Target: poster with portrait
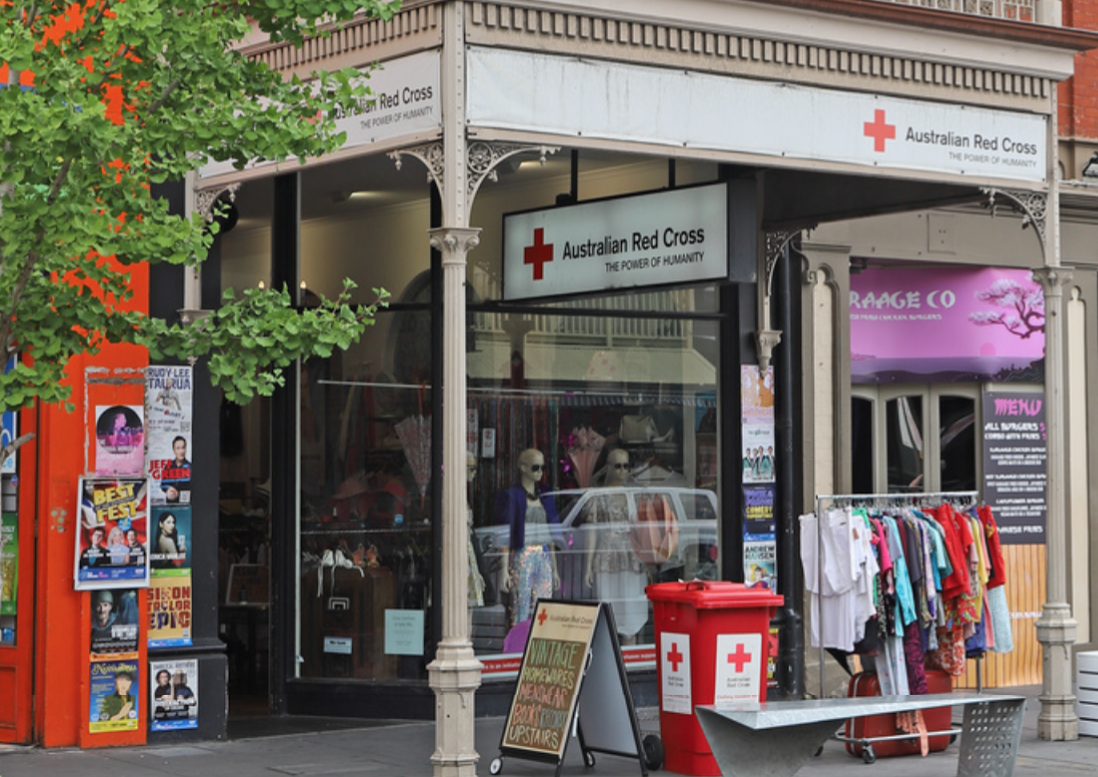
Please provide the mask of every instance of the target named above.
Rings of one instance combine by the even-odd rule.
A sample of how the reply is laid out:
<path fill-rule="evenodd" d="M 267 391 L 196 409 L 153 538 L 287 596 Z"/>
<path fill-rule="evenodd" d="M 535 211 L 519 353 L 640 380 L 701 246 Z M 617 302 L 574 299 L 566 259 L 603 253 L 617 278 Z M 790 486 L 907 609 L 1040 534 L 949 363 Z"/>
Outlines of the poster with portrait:
<path fill-rule="evenodd" d="M 198 728 L 198 660 L 186 660 L 152 661 L 149 665 L 151 706 L 150 731 L 162 731 Z"/>
<path fill-rule="evenodd" d="M 18 438 L 18 411 L 4 411 L 0 416 L 0 446 L 6 445 Z M 0 462 L 0 474 L 16 474 L 16 453 Z M 4 369 L 5 373 L 15 368 L 16 360 L 13 356 L 8 359 Z"/>
<path fill-rule="evenodd" d="M 75 532 L 74 577 L 76 590 L 115 588 L 121 585 L 147 587 L 149 575 L 147 502 L 148 482 L 143 478 L 129 478 L 93 477 L 80 479 L 77 512 L 80 518 Z"/>
<path fill-rule="evenodd" d="M 762 588 L 774 590 L 776 586 L 776 536 L 772 533 L 765 534 L 744 534 L 744 541 L 743 560 L 745 583 L 750 588 Z"/>
<path fill-rule="evenodd" d="M 95 734 L 139 729 L 139 683 L 138 660 L 125 660 L 91 661 L 90 666 L 89 703 L 89 732 Z"/>
<path fill-rule="evenodd" d="M 148 648 L 184 647 L 192 645 L 192 606 L 190 570 L 186 570 L 185 574 L 177 576 L 159 576 L 154 573 L 148 592 Z"/>
<path fill-rule="evenodd" d="M 17 610 L 19 541 L 18 534 L 18 515 L 14 513 L 3 513 L 0 517 L 0 615 L 15 615 Z"/>
<path fill-rule="evenodd" d="M 742 463 L 742 483 L 775 483 L 775 465 L 774 375 L 772 366 L 761 372 L 757 365 L 741 365 L 741 404 L 742 408 L 741 431 L 744 448 Z"/>
<path fill-rule="evenodd" d="M 191 494 L 192 406 L 193 369 L 189 366 L 149 366 L 145 372 L 145 410 L 148 450 L 148 474 L 151 481 L 151 503 L 156 504 L 190 504 Z"/>
<path fill-rule="evenodd" d="M 91 612 L 90 651 L 93 659 L 105 659 L 136 658 L 138 650 L 139 626 L 139 609 L 136 589 L 99 589 L 91 592 Z"/>
<path fill-rule="evenodd" d="M 191 507 L 164 505 L 151 507 L 150 535 L 149 544 L 151 569 L 154 577 L 177 576 L 188 574 L 191 566 L 189 551 L 191 540 Z"/>
<path fill-rule="evenodd" d="M 142 477 L 144 470 L 145 450 L 144 409 L 139 405 L 96 405 L 95 460 L 94 471 L 96 475 L 109 476 Z"/>

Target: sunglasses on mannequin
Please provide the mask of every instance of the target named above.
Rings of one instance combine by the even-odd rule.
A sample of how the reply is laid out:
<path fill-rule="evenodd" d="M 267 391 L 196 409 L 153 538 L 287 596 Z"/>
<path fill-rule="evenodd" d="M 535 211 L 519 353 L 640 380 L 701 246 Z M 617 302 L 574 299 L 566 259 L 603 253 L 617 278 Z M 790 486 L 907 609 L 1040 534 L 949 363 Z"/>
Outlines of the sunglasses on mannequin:
<path fill-rule="evenodd" d="M 532 471 L 537 472 L 543 471 L 545 465 L 541 464 L 532 464 L 528 466 Z"/>
<path fill-rule="evenodd" d="M 627 469 L 629 468 L 629 464 L 627 463 L 615 463 L 613 466 L 614 469 Z"/>

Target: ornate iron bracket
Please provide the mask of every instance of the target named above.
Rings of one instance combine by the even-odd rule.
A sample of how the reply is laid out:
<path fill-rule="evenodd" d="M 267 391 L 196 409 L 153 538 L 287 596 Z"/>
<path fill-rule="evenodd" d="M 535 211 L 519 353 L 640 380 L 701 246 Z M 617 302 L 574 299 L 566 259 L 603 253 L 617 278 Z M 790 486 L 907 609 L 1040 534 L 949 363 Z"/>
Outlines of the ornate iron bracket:
<path fill-rule="evenodd" d="M 235 202 L 236 192 L 240 189 L 241 183 L 235 183 L 224 186 L 195 191 L 194 195 L 195 201 L 195 211 L 203 214 L 206 221 L 211 224 L 214 219 L 213 205 L 223 194 L 228 193 L 229 202 Z"/>
<path fill-rule="evenodd" d="M 780 330 L 771 329 L 771 306 L 773 277 L 777 262 L 793 239 L 801 234 L 800 230 L 793 231 L 766 232 L 765 262 L 761 288 L 758 325 L 756 335 L 757 354 L 760 370 L 765 371 L 769 366 L 774 348 L 780 344 L 782 335 Z"/>
<path fill-rule="evenodd" d="M 466 194 L 471 201 L 486 178 L 494 182 L 498 180 L 497 167 L 499 163 L 510 157 L 523 153 L 538 152 L 541 164 L 545 163 L 547 155 L 557 153 L 559 147 L 498 142 L 475 141 L 468 144 L 466 154 L 467 177 Z M 420 160 L 428 169 L 428 179 L 434 182 L 439 191 L 443 191 L 443 175 L 445 163 L 442 141 L 434 141 L 429 143 L 389 152 L 388 156 L 392 159 L 397 169 L 402 169 L 402 156 L 407 155 Z"/>
<path fill-rule="evenodd" d="M 1046 193 L 1037 191 L 1001 189 L 992 187 L 982 187 L 980 191 L 988 197 L 985 207 L 989 208 L 992 217 L 996 217 L 999 206 L 996 198 L 1004 198 L 1014 212 L 1022 214 L 1022 229 L 1032 226 L 1038 237 L 1043 257 L 1045 257 L 1045 226 L 1047 214 L 1047 203 L 1048 197 Z"/>

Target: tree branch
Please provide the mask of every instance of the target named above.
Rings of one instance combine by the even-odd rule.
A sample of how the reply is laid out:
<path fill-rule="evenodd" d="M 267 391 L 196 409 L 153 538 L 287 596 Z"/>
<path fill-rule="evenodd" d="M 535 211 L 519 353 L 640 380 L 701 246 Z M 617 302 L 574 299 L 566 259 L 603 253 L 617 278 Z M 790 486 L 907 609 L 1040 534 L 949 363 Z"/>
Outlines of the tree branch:
<path fill-rule="evenodd" d="M 27 433 L 17 438 L 0 448 L 0 462 L 5 461 L 21 447 L 35 437 L 35 433 Z"/>
<path fill-rule="evenodd" d="M 23 293 L 40 256 L 38 252 L 32 251 L 27 254 L 26 261 L 20 272 L 12 291 L 9 310 L 13 312 L 17 310 Z M 47 205 L 52 205 L 57 199 L 64 181 L 71 167 L 73 161 L 71 158 L 64 161 L 59 169 L 52 186 L 47 196 Z M 4 316 L 0 324 L 0 343 L 9 342 L 12 323 L 12 316 Z M 46 235 L 44 227 L 36 235 L 36 243 L 41 243 Z"/>
<path fill-rule="evenodd" d="M 162 107 L 169 97 L 181 83 L 181 79 L 177 78 L 165 87 L 160 96 L 149 107 L 146 113 L 146 117 L 155 113 L 158 109 Z"/>

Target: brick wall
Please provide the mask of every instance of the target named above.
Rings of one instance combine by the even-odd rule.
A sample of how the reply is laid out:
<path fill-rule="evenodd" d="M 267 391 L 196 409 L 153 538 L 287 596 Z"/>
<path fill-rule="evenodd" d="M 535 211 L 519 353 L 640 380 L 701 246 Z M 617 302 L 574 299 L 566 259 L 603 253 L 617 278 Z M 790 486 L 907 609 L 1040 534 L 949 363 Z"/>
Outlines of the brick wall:
<path fill-rule="evenodd" d="M 1098 139 L 1098 49 L 1077 54 L 1075 58 L 1075 76 L 1059 86 L 1059 107 L 1058 122 L 1061 136 L 1085 139 Z M 1067 0 L 1063 3 L 1064 15 L 1064 25 L 1079 29 L 1098 30 L 1098 0 Z"/>

